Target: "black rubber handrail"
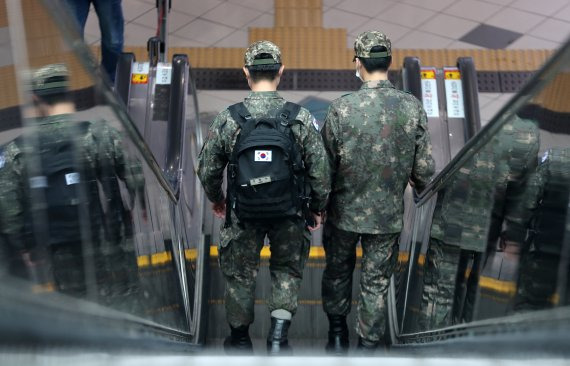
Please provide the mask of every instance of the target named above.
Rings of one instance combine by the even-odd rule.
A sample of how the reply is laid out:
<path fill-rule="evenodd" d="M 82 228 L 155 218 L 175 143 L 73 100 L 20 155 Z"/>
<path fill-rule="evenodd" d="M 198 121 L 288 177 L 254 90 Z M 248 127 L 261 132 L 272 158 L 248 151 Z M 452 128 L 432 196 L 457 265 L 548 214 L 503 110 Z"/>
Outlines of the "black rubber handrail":
<path fill-rule="evenodd" d="M 178 196 L 180 189 L 180 176 L 183 158 L 181 155 L 184 147 L 186 98 L 188 85 L 188 55 L 177 54 L 173 56 L 172 65 L 171 88 L 167 132 L 167 145 L 165 174 L 168 179 L 175 194 Z"/>
<path fill-rule="evenodd" d="M 405 57 L 403 65 L 403 86 L 404 90 L 409 92 L 413 95 L 419 100 L 422 101 L 421 76 L 421 67 L 420 60 L 416 57 Z"/>
<path fill-rule="evenodd" d="M 457 66 L 461 75 L 464 104 L 465 114 L 465 141 L 467 141 L 473 137 L 481 129 L 480 114 L 478 96 L 478 88 L 477 75 L 474 62 L 471 57 L 461 57 L 457 59 Z"/>
<path fill-rule="evenodd" d="M 117 64 L 115 80 L 115 91 L 120 100 L 127 106 L 128 105 L 130 90 L 132 69 L 132 65 L 136 60 L 136 56 L 132 53 L 122 53 L 120 56 Z"/>

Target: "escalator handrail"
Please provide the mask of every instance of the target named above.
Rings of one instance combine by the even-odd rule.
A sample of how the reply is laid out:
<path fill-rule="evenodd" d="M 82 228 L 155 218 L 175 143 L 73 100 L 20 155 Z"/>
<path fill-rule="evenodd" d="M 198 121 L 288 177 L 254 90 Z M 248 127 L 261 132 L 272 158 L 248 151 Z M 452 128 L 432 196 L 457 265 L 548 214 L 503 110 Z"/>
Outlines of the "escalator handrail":
<path fill-rule="evenodd" d="M 477 75 L 473 58 L 469 57 L 461 57 L 457 59 L 457 66 L 461 75 L 465 114 L 465 127 L 464 132 L 466 141 L 472 138 L 481 128 L 479 103 L 478 98 L 478 90 Z"/>
<path fill-rule="evenodd" d="M 185 105 L 187 90 L 188 66 L 189 64 L 187 55 L 175 54 L 172 60 L 172 78 L 167 133 L 167 141 L 168 143 L 166 155 L 166 165 L 165 172 L 177 197 L 179 196 L 180 184 L 180 172 L 182 168 L 183 155 L 181 156 L 183 151 L 185 126 Z"/>
<path fill-rule="evenodd" d="M 461 150 L 457 154 L 431 182 L 422 192 L 419 196 L 417 202 L 418 207 L 425 204 L 434 194 L 438 192 L 455 173 L 458 170 L 496 135 L 506 122 L 511 120 L 514 116 L 526 103 L 537 95 L 549 81 L 551 81 L 560 70 L 565 67 L 570 60 L 570 37 L 564 44 L 521 89 L 506 105 L 502 107 L 486 126 L 481 129 L 479 133 L 469 140 Z"/>
<path fill-rule="evenodd" d="M 85 43 L 78 32 L 75 22 L 67 15 L 68 11 L 62 7 L 61 3 L 57 1 L 45 0 L 40 1 L 46 12 L 48 12 L 56 22 L 67 45 L 73 50 L 84 69 L 94 75 L 95 87 L 102 92 L 104 99 L 115 112 L 126 133 L 130 140 L 136 147 L 148 165 L 155 175 L 159 183 L 166 193 L 174 203 L 178 203 L 178 197 L 172 189 L 165 175 L 138 129 L 130 117 L 123 102 L 119 100 L 111 88 L 110 80 L 99 70 L 98 63 Z"/>

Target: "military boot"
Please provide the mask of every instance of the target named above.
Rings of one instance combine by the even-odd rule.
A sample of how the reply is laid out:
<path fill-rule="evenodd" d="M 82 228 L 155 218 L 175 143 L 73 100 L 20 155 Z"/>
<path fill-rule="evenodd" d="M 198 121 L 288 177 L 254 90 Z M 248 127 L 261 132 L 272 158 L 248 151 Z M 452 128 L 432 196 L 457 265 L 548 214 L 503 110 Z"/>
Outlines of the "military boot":
<path fill-rule="evenodd" d="M 231 330 L 231 335 L 226 338 L 224 342 L 224 349 L 226 353 L 231 355 L 240 354 L 253 354 L 252 343 L 251 339 L 248 332 L 249 326 L 243 325 L 236 328 L 230 326 Z"/>
<path fill-rule="evenodd" d="M 271 316 L 271 325 L 268 336 L 267 341 L 267 345 L 268 355 L 272 356 L 281 355 L 292 355 L 292 349 L 288 344 L 288 340 L 287 336 L 289 327 L 291 322 L 290 320 L 280 319 Z"/>
<path fill-rule="evenodd" d="M 345 355 L 348 353 L 349 345 L 349 334 L 345 315 L 337 315 L 327 314 L 329 321 L 328 343 L 326 345 L 325 349 L 327 353 L 337 355 Z"/>
<path fill-rule="evenodd" d="M 359 337 L 357 346 L 358 354 L 362 356 L 372 356 L 374 353 L 378 345 L 378 342 L 365 339 L 361 337 Z"/>

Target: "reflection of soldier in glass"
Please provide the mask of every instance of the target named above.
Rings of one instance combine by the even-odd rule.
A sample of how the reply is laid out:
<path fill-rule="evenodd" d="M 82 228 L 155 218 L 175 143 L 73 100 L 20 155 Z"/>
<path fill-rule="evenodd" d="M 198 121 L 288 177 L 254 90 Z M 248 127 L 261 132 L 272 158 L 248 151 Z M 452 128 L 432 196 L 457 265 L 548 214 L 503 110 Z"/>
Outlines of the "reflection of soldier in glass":
<path fill-rule="evenodd" d="M 522 242 L 518 285 L 515 300 L 514 311 L 536 310 L 551 307 L 559 304 L 559 296 L 557 292 L 558 276 L 564 240 L 568 235 L 569 228 L 566 226 L 570 193 L 570 149 L 555 148 L 546 152 L 536 171 L 529 180 L 523 198 L 519 202 L 521 212 L 525 213 L 511 223 L 512 231 L 518 230 L 519 235 L 506 245 L 513 246 L 519 246 Z M 527 228 L 530 229 L 527 236 Z"/>
<path fill-rule="evenodd" d="M 504 222 L 515 220 L 520 213 L 516 203 L 520 199 L 529 175 L 535 169 L 539 142 L 539 132 L 534 122 L 517 118 L 506 124 L 497 135 L 458 170 L 439 194 L 434 214 L 429 246 L 426 256 L 425 273 L 420 312 L 420 329 L 429 329 L 445 326 L 461 321 L 471 320 L 483 253 L 488 249 L 494 250 Z M 518 233 L 506 231 L 503 235 L 503 240 Z M 471 261 L 471 270 L 467 267 Z"/>
<path fill-rule="evenodd" d="M 61 64 L 51 64 L 38 69 L 32 74 L 31 89 L 37 117 L 30 131 L 5 146 L 2 153 L 0 175 L 1 182 L 0 195 L 1 206 L 0 213 L 1 231 L 12 251 L 22 256 L 29 267 L 38 267 L 37 263 L 48 262 L 49 276 L 59 291 L 79 296 L 85 295 L 89 284 L 94 285 L 95 267 L 99 264 L 95 256 L 100 249 L 104 238 L 110 238 L 109 245 L 117 245 L 121 238 L 111 233 L 124 230 L 114 225 L 123 225 L 121 221 L 109 221 L 110 226 L 106 227 L 99 189 L 99 184 L 105 194 L 107 210 L 110 214 L 118 210 L 113 208 L 121 198 L 114 196 L 109 182 L 117 176 L 124 181 L 128 189 L 133 193 L 142 187 L 142 173 L 137 165 L 127 163 L 121 144 L 118 132 L 104 123 L 76 122 L 71 119 L 75 109 L 69 97 L 69 81 L 67 68 Z"/>

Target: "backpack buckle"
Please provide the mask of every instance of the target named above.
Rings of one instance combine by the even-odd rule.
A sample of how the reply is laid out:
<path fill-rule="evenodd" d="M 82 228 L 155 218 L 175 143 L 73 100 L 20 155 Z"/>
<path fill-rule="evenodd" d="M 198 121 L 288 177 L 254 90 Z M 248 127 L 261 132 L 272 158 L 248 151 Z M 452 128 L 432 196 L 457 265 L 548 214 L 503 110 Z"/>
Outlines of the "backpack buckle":
<path fill-rule="evenodd" d="M 230 175 L 230 178 L 235 178 L 236 176 L 236 165 L 234 164 L 229 164 L 228 167 Z"/>

